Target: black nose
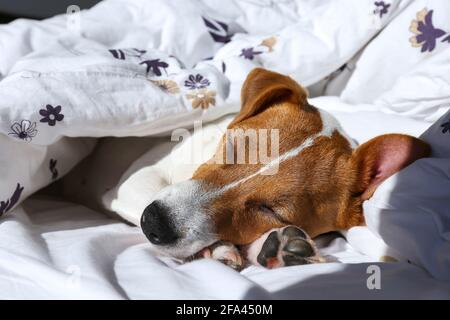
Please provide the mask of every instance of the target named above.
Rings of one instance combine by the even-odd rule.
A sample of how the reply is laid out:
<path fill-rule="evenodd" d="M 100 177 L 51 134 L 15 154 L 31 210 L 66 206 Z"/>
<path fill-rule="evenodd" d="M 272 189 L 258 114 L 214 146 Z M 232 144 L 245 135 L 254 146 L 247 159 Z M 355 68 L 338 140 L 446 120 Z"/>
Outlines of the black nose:
<path fill-rule="evenodd" d="M 167 245 L 175 243 L 179 237 L 175 230 L 175 228 L 172 221 L 169 219 L 168 210 L 160 201 L 155 201 L 148 205 L 145 209 L 141 217 L 141 227 L 144 233 L 150 242 L 156 245 Z"/>

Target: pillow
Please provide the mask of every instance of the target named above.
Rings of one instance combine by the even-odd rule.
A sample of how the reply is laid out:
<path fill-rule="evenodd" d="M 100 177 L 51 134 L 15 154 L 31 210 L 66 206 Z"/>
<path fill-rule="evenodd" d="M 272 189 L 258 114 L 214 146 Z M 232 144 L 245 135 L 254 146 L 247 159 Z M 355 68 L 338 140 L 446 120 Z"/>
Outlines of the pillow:
<path fill-rule="evenodd" d="M 450 109 L 446 114 L 433 124 L 421 137 L 430 144 L 433 150 L 431 157 L 418 160 L 382 183 L 371 198 L 363 204 L 367 227 L 387 244 L 388 255 L 397 252 L 401 254 L 398 259 L 411 262 L 424 268 L 437 279 L 450 280 L 450 212 L 449 208 L 450 198 Z"/>
<path fill-rule="evenodd" d="M 157 193 L 166 186 L 189 179 L 200 165 L 212 157 L 215 152 L 220 139 L 226 131 L 226 127 L 235 115 L 229 115 L 212 122 L 204 127 L 196 127 L 190 131 L 183 129 L 174 131 L 170 140 L 166 138 L 158 141 L 149 147 L 147 152 L 137 159 L 124 173 L 116 186 L 103 195 L 101 201 L 104 207 L 134 224 L 139 225 L 142 213 L 146 206 L 150 204 Z M 178 143 L 181 139 L 182 143 Z"/>

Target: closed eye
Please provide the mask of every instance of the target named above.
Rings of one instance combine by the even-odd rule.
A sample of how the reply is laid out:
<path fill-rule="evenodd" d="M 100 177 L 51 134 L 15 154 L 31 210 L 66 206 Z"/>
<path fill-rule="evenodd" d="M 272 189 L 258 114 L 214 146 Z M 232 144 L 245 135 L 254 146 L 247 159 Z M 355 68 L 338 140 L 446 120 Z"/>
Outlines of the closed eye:
<path fill-rule="evenodd" d="M 276 219 L 284 224 L 288 224 L 288 225 L 292 224 L 292 223 L 285 219 L 279 214 L 271 207 L 267 205 L 263 204 L 260 204 L 258 207 L 259 211 L 272 217 Z"/>

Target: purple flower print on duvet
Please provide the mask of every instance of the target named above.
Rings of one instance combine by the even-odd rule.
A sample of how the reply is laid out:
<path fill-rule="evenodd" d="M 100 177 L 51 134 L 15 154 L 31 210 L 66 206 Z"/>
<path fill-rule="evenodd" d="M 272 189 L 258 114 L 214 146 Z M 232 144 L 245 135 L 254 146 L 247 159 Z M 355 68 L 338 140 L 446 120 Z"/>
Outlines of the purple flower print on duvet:
<path fill-rule="evenodd" d="M 16 188 L 10 198 L 3 201 L 0 201 L 0 216 L 1 216 L 11 209 L 18 201 L 19 200 L 21 195 L 24 188 L 18 183 L 17 182 Z"/>
<path fill-rule="evenodd" d="M 192 75 L 192 74 L 187 78 L 189 79 L 184 82 L 184 86 L 192 90 L 195 89 L 200 89 L 208 87 L 210 85 L 210 81 L 206 78 L 204 77 L 200 74 Z"/>
<path fill-rule="evenodd" d="M 111 53 L 114 58 L 121 60 L 126 60 L 126 57 L 133 57 L 141 59 L 140 58 L 148 51 L 134 48 L 130 48 L 132 49 L 113 49 L 107 50 Z"/>
<path fill-rule="evenodd" d="M 443 123 L 441 126 L 443 129 L 442 128 L 442 133 L 445 134 L 446 132 L 450 133 L 450 118 L 448 121 Z"/>
<path fill-rule="evenodd" d="M 388 13 L 389 7 L 392 5 L 383 1 L 375 1 L 374 4 L 376 8 L 373 12 L 374 14 L 378 14 L 381 19 L 382 17 L 382 16 Z"/>
<path fill-rule="evenodd" d="M 151 60 L 147 60 L 140 62 L 141 65 L 145 65 L 147 74 L 151 71 L 151 72 L 157 76 L 161 76 L 162 74 L 161 70 L 165 70 L 163 71 L 166 72 L 167 75 L 166 68 L 170 67 L 168 66 L 170 65 L 166 62 L 162 61 L 159 59 L 155 59 Z"/>
<path fill-rule="evenodd" d="M 59 173 L 56 167 L 57 163 L 57 160 L 52 158 L 49 162 L 49 169 L 52 175 L 52 180 L 56 180 L 58 178 L 59 174 Z"/>
<path fill-rule="evenodd" d="M 253 60 L 255 57 L 255 56 L 264 53 L 261 51 L 256 51 L 254 48 L 250 47 L 249 48 L 245 48 L 241 50 L 241 54 L 239 56 L 249 60 Z"/>
<path fill-rule="evenodd" d="M 11 125 L 11 131 L 9 134 L 19 139 L 24 141 L 29 142 L 31 141 L 33 137 L 35 137 L 38 131 L 37 132 L 36 126 L 36 122 L 32 122 L 28 120 L 23 120 L 20 122 L 16 122 Z"/>
<path fill-rule="evenodd" d="M 414 35 L 409 39 L 412 46 L 421 48 L 421 52 L 430 52 L 434 50 L 436 46 L 437 39 L 445 35 L 446 33 L 444 30 L 434 27 L 432 19 L 433 15 L 433 10 L 428 10 L 427 7 L 416 13 L 416 19 L 412 20 L 409 29 Z M 450 42 L 450 36 L 443 39 L 442 42 L 446 42 L 448 37 Z"/>
<path fill-rule="evenodd" d="M 234 34 L 229 32 L 229 28 L 228 25 L 223 22 L 218 21 L 213 19 L 208 19 L 204 17 L 202 17 L 203 21 L 207 28 L 209 33 L 215 42 L 222 43 L 227 43 L 231 41 L 231 39 Z"/>

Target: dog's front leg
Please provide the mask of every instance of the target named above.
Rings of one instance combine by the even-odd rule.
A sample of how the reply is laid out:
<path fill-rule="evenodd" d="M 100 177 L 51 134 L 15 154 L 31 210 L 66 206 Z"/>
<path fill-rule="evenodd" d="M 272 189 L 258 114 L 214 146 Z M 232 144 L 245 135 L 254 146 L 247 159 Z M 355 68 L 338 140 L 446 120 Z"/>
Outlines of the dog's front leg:
<path fill-rule="evenodd" d="M 312 239 L 301 229 L 295 226 L 287 226 L 270 230 L 252 243 L 239 249 L 234 245 L 228 242 L 220 241 L 215 243 L 209 247 L 203 249 L 194 256 L 193 259 L 204 258 L 209 258 L 220 261 L 236 270 L 242 270 L 245 266 L 250 264 L 262 266 L 270 269 L 282 267 L 324 262 L 324 258 L 320 256 L 318 251 Z"/>
<path fill-rule="evenodd" d="M 236 246 L 228 242 L 220 241 L 215 243 L 209 247 L 203 249 L 194 256 L 197 258 L 209 258 L 217 260 L 234 269 L 238 271 L 244 267 L 244 260 L 241 254 Z"/>

